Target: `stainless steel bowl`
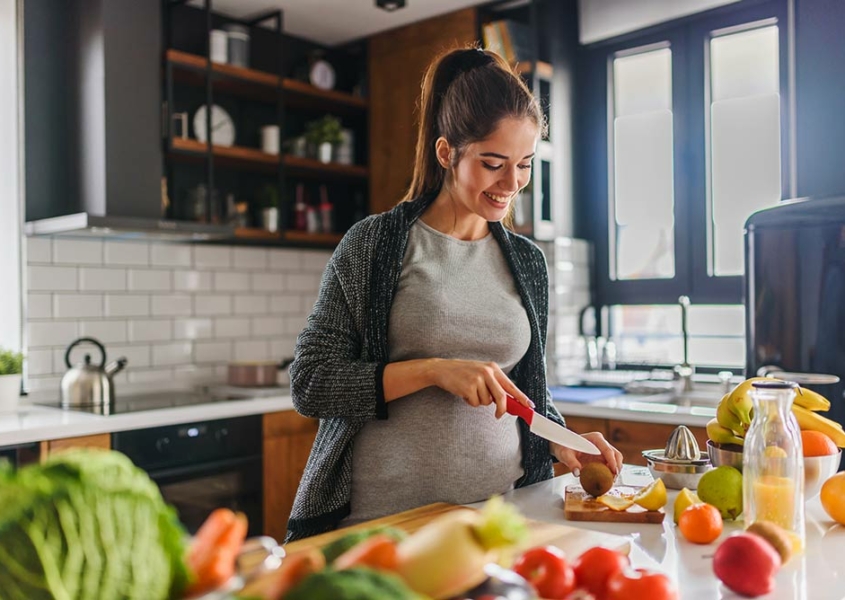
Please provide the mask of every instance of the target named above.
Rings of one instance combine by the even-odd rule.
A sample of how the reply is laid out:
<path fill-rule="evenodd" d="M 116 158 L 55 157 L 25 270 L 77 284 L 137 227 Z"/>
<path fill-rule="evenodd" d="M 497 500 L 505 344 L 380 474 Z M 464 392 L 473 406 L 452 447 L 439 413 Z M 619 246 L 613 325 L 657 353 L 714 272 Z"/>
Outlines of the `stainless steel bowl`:
<path fill-rule="evenodd" d="M 661 478 L 667 488 L 676 489 L 688 488 L 693 490 L 698 488 L 698 482 L 703 474 L 712 468 L 709 458 L 706 453 L 701 452 L 697 459 L 687 460 L 665 458 L 665 449 L 643 451 L 642 455 L 646 459 L 649 470 L 654 478 Z"/>
<path fill-rule="evenodd" d="M 742 446 L 731 444 L 720 445 L 708 440 L 707 443 L 707 452 L 713 467 L 724 466 L 733 466 L 741 472 L 743 468 L 743 450 Z"/>

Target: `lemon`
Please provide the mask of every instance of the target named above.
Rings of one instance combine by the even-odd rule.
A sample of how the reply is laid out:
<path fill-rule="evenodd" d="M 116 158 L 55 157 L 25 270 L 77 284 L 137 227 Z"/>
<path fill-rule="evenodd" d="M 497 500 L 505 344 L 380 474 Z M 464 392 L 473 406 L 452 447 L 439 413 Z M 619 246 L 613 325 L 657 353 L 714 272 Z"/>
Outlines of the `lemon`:
<path fill-rule="evenodd" d="M 643 489 L 632 498 L 633 502 L 647 510 L 656 511 L 666 505 L 667 501 L 667 492 L 662 478 L 658 478 L 652 483 Z"/>
<path fill-rule="evenodd" d="M 776 446 L 767 446 L 764 450 L 764 456 L 767 458 L 787 458 L 787 453 L 783 448 Z"/>
<path fill-rule="evenodd" d="M 624 511 L 635 504 L 633 500 L 629 498 L 605 494 L 595 499 L 600 503 L 615 511 Z"/>
<path fill-rule="evenodd" d="M 674 521 L 677 526 L 680 516 L 686 508 L 695 504 L 700 504 L 701 501 L 695 492 L 690 491 L 688 488 L 683 488 L 679 493 L 675 500 L 673 509 Z"/>

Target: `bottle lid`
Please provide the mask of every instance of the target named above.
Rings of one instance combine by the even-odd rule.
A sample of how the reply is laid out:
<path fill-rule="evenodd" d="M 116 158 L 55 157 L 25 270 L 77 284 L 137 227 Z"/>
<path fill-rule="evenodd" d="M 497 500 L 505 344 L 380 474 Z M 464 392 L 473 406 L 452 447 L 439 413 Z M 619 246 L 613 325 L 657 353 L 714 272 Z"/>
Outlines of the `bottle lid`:
<path fill-rule="evenodd" d="M 770 380 L 754 381 L 752 384 L 752 388 L 768 390 L 793 389 L 799 387 L 796 382 L 771 379 Z"/>

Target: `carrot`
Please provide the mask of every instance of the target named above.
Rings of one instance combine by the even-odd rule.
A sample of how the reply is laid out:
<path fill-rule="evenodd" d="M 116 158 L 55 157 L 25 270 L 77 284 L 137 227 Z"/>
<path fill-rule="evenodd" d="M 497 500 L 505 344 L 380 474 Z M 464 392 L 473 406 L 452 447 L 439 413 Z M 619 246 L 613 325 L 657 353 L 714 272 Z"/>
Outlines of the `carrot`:
<path fill-rule="evenodd" d="M 194 571 L 207 559 L 209 554 L 216 545 L 218 541 L 233 524 L 237 518 L 234 512 L 227 508 L 217 508 L 209 515 L 198 530 L 192 541 L 187 559 L 188 566 Z"/>
<path fill-rule="evenodd" d="M 278 600 L 307 577 L 312 574 L 322 570 L 325 566 L 325 559 L 321 551 L 317 549 L 313 549 L 286 556 L 278 570 L 270 574 L 261 577 L 246 586 L 238 595 L 245 597 L 256 597 L 265 600 Z"/>
<path fill-rule="evenodd" d="M 398 563 L 397 542 L 385 534 L 377 534 L 354 546 L 335 559 L 333 567 L 338 570 L 364 566 L 379 570 L 396 571 Z"/>
<path fill-rule="evenodd" d="M 186 592 L 190 596 L 210 591 L 223 585 L 235 574 L 237 556 L 240 551 L 246 536 L 248 524 L 245 516 L 241 513 L 231 513 L 231 519 L 227 516 L 214 517 L 216 519 L 229 521 L 225 529 L 220 530 L 217 523 L 212 531 L 218 534 L 214 539 L 210 534 L 202 539 L 203 545 L 193 544 L 188 560 L 188 564 L 194 576 L 193 581 Z"/>

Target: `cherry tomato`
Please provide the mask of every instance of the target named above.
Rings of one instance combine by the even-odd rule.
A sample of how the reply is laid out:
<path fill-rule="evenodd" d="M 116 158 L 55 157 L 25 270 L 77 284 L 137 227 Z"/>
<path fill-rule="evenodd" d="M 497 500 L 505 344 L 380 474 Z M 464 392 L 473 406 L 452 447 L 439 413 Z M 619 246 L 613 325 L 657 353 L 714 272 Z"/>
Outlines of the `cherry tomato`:
<path fill-rule="evenodd" d="M 678 600 L 678 593 L 674 585 L 666 575 L 644 569 L 638 569 L 634 571 L 630 570 L 620 571 L 611 576 L 607 584 L 604 600 L 629 600 L 635 598 L 646 598 L 650 600 Z"/>
<path fill-rule="evenodd" d="M 581 554 L 575 561 L 573 565 L 577 586 L 585 589 L 598 598 L 602 598 L 608 581 L 611 576 L 629 566 L 630 562 L 628 557 L 613 550 L 597 546 L 590 549 Z"/>
<path fill-rule="evenodd" d="M 516 561 L 513 570 L 527 580 L 534 588 L 540 597 L 551 600 L 561 600 L 575 589 L 575 575 L 563 552 L 555 546 L 543 546 L 529 549 Z"/>

